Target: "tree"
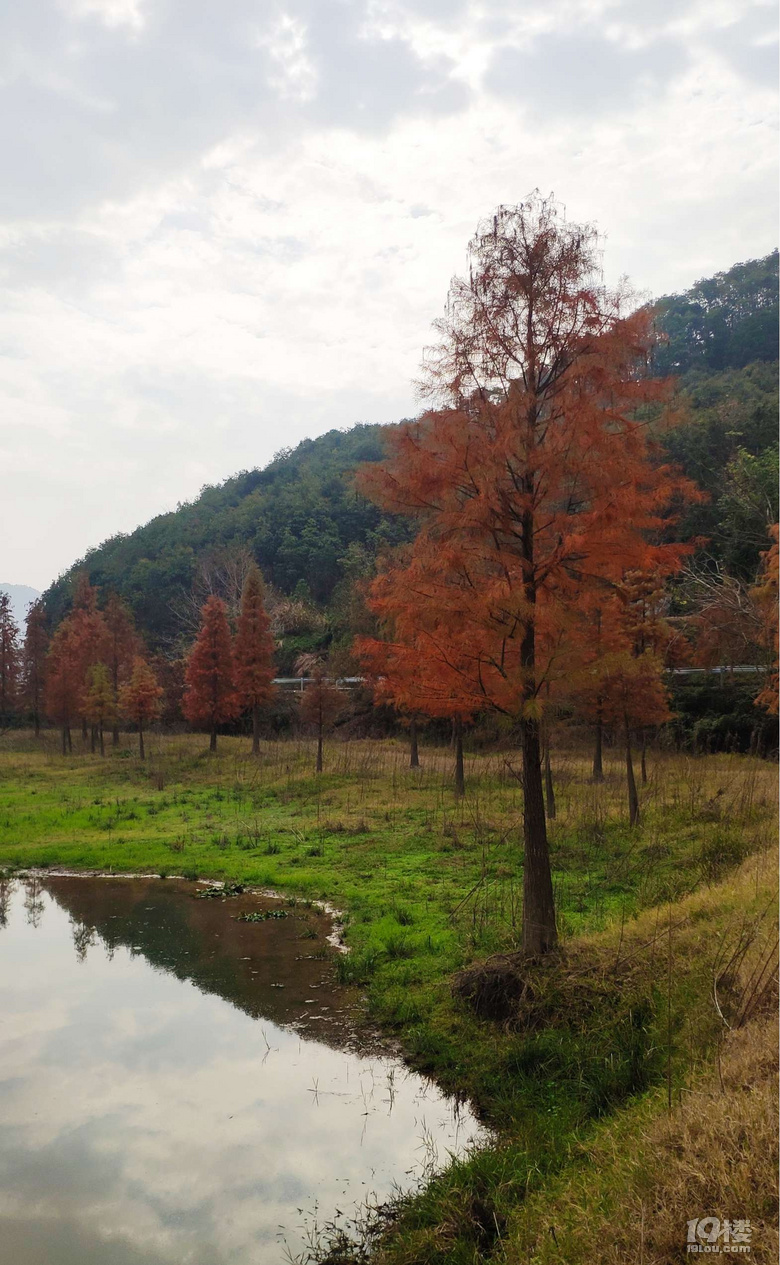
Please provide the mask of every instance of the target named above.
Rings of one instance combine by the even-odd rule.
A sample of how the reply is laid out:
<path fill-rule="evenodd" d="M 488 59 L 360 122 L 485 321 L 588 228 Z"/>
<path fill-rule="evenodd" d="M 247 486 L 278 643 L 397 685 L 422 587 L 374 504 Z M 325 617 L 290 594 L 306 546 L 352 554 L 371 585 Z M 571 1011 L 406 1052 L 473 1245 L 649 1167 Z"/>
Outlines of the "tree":
<path fill-rule="evenodd" d="M 270 621 L 265 609 L 263 580 L 259 569 L 255 566 L 249 570 L 244 583 L 234 645 L 235 681 L 240 706 L 252 709 L 253 755 L 259 755 L 259 724 L 261 707 L 273 697 L 274 655 L 274 640 L 270 630 Z"/>
<path fill-rule="evenodd" d="M 779 677 L 778 660 L 778 608 L 780 545 L 780 529 L 776 523 L 769 529 L 774 543 L 762 556 L 762 564 L 756 586 L 752 589 L 752 598 L 761 618 L 760 640 L 772 656 L 772 663 L 766 683 L 755 699 L 756 705 L 763 707 L 772 715 L 778 715 L 778 681 Z"/>
<path fill-rule="evenodd" d="M 86 688 L 83 693 L 82 708 L 87 719 L 97 731 L 101 756 L 105 756 L 104 727 L 115 720 L 117 703 L 108 667 L 100 662 L 88 668 Z"/>
<path fill-rule="evenodd" d="M 117 746 L 119 742 L 118 711 L 118 701 L 120 685 L 130 672 L 135 658 L 139 654 L 140 642 L 129 607 L 116 593 L 111 593 L 104 607 L 104 619 L 107 632 L 106 643 L 106 661 L 113 693 L 114 712 L 112 720 L 112 745 Z"/>
<path fill-rule="evenodd" d="M 397 558 L 388 560 L 371 588 L 370 605 L 380 621 L 386 640 L 366 636 L 356 639 L 355 648 L 363 670 L 372 682 L 375 704 L 389 703 L 411 719 L 410 768 L 418 767 L 416 720 L 417 715 L 452 719 L 455 751 L 455 789 L 458 796 L 465 793 L 463 753 L 463 725 L 471 719 L 475 710 L 473 696 L 464 687 L 463 663 L 454 664 L 455 651 L 452 639 L 448 645 L 449 661 L 445 664 L 436 627 L 430 627 L 421 617 L 421 611 L 410 604 L 397 604 L 397 584 L 404 585 L 405 573 Z"/>
<path fill-rule="evenodd" d="M 632 731 L 648 725 L 660 724 L 669 719 L 670 715 L 666 690 L 663 681 L 663 662 L 650 649 L 638 655 L 627 649 L 606 657 L 600 666 L 601 672 L 600 689 L 603 702 L 603 718 L 622 730 L 624 746 L 630 826 L 638 825 L 640 818 L 640 806 L 633 764 L 631 739 Z"/>
<path fill-rule="evenodd" d="M 224 604 L 218 597 L 211 595 L 203 606 L 201 628 L 188 660 L 185 679 L 186 684 L 182 707 L 185 716 L 192 724 L 208 728 L 210 735 L 210 751 L 215 752 L 217 748 L 217 726 L 233 718 L 238 714 L 240 706 L 235 687 L 233 655 L 230 634 Z"/>
<path fill-rule="evenodd" d="M 557 937 L 542 783 L 540 725 L 546 683 L 556 669 L 567 624 L 584 591 L 633 567 L 654 567 L 667 574 L 679 566 L 685 546 L 654 544 L 670 505 L 694 491 L 689 483 L 655 458 L 650 429 L 661 429 L 660 407 L 670 398 L 671 386 L 644 373 L 653 339 L 648 313 L 624 314 L 628 296 L 606 292 L 599 276 L 596 230 L 566 222 L 554 203 L 535 194 L 519 207 L 500 207 L 471 240 L 469 277 L 452 280 L 445 317 L 436 324 L 440 342 L 427 356 L 422 387 L 438 407 L 392 433 L 387 460 L 362 474 L 361 488 L 385 509 L 417 517 L 419 528 L 408 565 L 394 577 L 394 610 L 406 609 L 435 633 L 439 665 L 462 675 L 463 697 L 511 716 L 521 733 L 524 799 L 524 952 L 534 957 L 555 947 Z"/>
<path fill-rule="evenodd" d="M 314 728 L 317 736 L 316 772 L 320 774 L 323 770 L 323 742 L 325 733 L 329 732 L 344 713 L 348 705 L 348 701 L 343 690 L 339 689 L 325 677 L 326 666 L 322 659 L 316 656 L 307 654 L 299 657 L 296 663 L 296 673 L 302 677 L 311 676 L 312 680 L 306 685 L 300 695 L 300 717 L 303 724 Z"/>
<path fill-rule="evenodd" d="M 85 741 L 87 736 L 87 718 L 81 707 L 89 669 L 97 663 L 106 661 L 109 653 L 109 634 L 103 614 L 97 607 L 97 588 L 91 585 L 86 572 L 80 572 L 77 577 L 72 610 L 68 618 L 72 633 L 72 644 L 77 660 L 77 671 L 79 679 L 79 712 L 82 723 L 82 735 Z M 95 735 L 93 731 L 92 744 L 94 749 Z"/>
<path fill-rule="evenodd" d="M 42 602 L 38 600 L 30 605 L 26 618 L 26 628 L 22 654 L 22 677 L 24 702 L 32 715 L 36 739 L 40 733 L 40 723 L 44 708 L 44 698 L 47 650 L 49 642 L 45 609 Z"/>
<path fill-rule="evenodd" d="M 82 660 L 73 620 L 69 616 L 60 624 L 51 640 L 46 662 L 45 702 L 47 715 L 62 726 L 62 755 L 72 751 L 71 726 L 78 717 L 81 704 L 82 676 Z"/>
<path fill-rule="evenodd" d="M 144 733 L 144 726 L 149 724 L 159 713 L 159 702 L 162 692 L 154 673 L 148 663 L 140 656 L 135 657 L 129 681 L 119 689 L 119 706 L 122 714 L 137 725 L 139 737 L 139 755 L 141 760 L 145 760 Z"/>
<path fill-rule="evenodd" d="M 9 594 L 0 591 L 0 727 L 4 727 L 15 710 L 18 698 L 20 667 L 20 653 L 18 644 L 19 630 L 14 619 Z"/>

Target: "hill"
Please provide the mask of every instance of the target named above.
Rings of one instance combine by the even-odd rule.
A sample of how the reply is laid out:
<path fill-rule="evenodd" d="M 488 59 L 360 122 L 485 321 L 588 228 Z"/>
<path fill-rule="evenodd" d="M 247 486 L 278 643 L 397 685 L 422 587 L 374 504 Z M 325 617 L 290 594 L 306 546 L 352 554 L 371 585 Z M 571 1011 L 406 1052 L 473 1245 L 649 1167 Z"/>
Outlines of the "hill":
<path fill-rule="evenodd" d="M 14 619 L 19 626 L 23 628 L 28 606 L 41 595 L 39 591 L 28 585 L 0 584 L 0 592 L 4 592 L 9 595 Z"/>
<path fill-rule="evenodd" d="M 44 595 L 53 624 L 68 611 L 75 572 L 86 569 L 92 583 L 120 593 L 129 603 L 152 649 L 169 649 L 189 633 L 183 610 L 205 569 L 242 551 L 252 553 L 270 584 L 281 593 L 307 599 L 321 608 L 331 607 L 348 577 L 367 568 L 380 545 L 397 543 L 408 537 L 409 524 L 388 518 L 356 493 L 351 477 L 359 464 L 381 458 L 385 426 L 359 425 L 345 431 L 335 430 L 277 454 L 268 467 L 241 472 L 221 485 L 204 487 L 196 500 L 158 517 L 131 533 L 114 536 L 79 560 Z M 767 516 L 777 517 L 777 397 L 778 251 L 698 282 L 685 294 L 665 296 L 657 304 L 659 330 L 665 338 L 656 355 L 655 372 L 679 374 L 690 419 L 667 439 L 668 454 L 709 494 L 708 502 L 687 514 L 680 532 L 709 538 L 709 551 L 728 569 L 746 577 L 755 572 L 760 550 L 766 547 Z"/>

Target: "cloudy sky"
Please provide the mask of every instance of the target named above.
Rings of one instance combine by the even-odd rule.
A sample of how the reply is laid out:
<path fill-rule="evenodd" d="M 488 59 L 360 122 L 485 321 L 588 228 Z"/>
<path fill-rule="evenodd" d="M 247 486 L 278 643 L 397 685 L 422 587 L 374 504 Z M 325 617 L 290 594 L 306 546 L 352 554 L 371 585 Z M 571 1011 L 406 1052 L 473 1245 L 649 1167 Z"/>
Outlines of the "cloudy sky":
<path fill-rule="evenodd" d="M 195 495 L 202 485 L 267 461 L 278 449 L 336 426 L 395 419 L 416 410 L 411 385 L 423 345 L 478 218 L 538 187 L 565 202 L 570 219 L 596 221 L 604 235 L 607 278 L 627 273 L 640 290 L 659 295 L 776 246 L 775 128 L 776 30 L 772 0 L 282 0 L 0 0 L 0 285 L 0 581 L 45 586 L 89 547 Z"/>

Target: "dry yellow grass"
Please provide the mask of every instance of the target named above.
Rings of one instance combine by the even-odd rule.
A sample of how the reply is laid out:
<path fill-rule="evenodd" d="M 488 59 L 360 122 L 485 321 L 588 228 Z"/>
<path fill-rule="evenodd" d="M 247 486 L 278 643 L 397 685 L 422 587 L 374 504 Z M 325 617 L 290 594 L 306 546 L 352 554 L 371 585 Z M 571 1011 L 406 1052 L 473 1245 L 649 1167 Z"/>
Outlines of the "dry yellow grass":
<path fill-rule="evenodd" d="M 670 1265 L 686 1257 L 687 1220 L 714 1215 L 724 1220 L 749 1219 L 752 1228 L 750 1260 L 768 1264 L 778 1260 L 777 1203 L 777 1023 L 763 1017 L 729 1036 L 724 1044 L 719 1068 L 702 1077 L 670 1115 L 663 1110 L 662 1095 L 657 1095 L 601 1131 L 597 1140 L 579 1149 L 577 1176 L 552 1184 L 526 1202 L 518 1216 L 504 1258 L 508 1265 L 622 1265 L 629 1261 L 647 1265 Z"/>
<path fill-rule="evenodd" d="M 525 1201 L 512 1224 L 501 1259 L 509 1265 L 669 1265 L 687 1258 L 687 1220 L 707 1216 L 752 1222 L 750 1261 L 768 1263 L 778 1260 L 777 1197 L 778 1135 L 777 949 L 776 856 L 765 854 L 750 858 L 735 875 L 714 889 L 697 893 L 673 907 L 672 966 L 678 988 L 681 976 L 706 960 L 711 996 L 701 996 L 699 972 L 696 1003 L 691 1006 L 690 1023 L 721 1006 L 724 1037 L 715 1059 L 700 1069 L 682 1094 L 676 1094 L 670 1112 L 665 1087 L 614 1116 L 587 1142 L 575 1147 L 566 1170 Z M 666 967 L 663 923 L 650 911 L 636 921 L 620 950 L 636 971 L 648 968 L 650 952 L 660 980 Z M 607 970 L 615 948 L 604 936 L 591 936 L 569 946 L 570 957 Z"/>

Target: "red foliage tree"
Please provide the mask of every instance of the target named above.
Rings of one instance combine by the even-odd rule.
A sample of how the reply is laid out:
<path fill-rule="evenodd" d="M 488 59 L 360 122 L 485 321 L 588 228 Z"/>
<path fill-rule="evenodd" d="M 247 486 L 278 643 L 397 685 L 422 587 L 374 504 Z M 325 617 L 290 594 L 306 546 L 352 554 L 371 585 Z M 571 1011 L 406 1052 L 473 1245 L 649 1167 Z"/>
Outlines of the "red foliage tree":
<path fill-rule="evenodd" d="M 129 680 L 119 690 L 119 708 L 124 716 L 137 725 L 139 737 L 139 755 L 141 760 L 145 760 L 144 729 L 158 715 L 162 690 L 149 664 L 141 656 L 136 656 Z"/>
<path fill-rule="evenodd" d="M 672 572 L 680 563 L 684 547 L 654 544 L 669 506 L 695 490 L 657 457 L 651 444 L 647 410 L 668 400 L 671 387 L 644 374 L 652 339 L 651 321 L 644 311 L 624 316 L 625 296 L 606 293 L 599 276 L 596 230 L 566 222 L 553 203 L 534 196 L 524 205 L 500 208 L 494 218 L 481 226 L 471 244 L 469 277 L 452 282 L 446 317 L 437 324 L 440 342 L 427 359 L 425 388 L 441 407 L 393 432 L 389 459 L 365 470 L 361 486 L 381 507 L 417 517 L 420 529 L 408 565 L 394 575 L 392 596 L 384 596 L 396 612 L 407 610 L 437 634 L 439 665 L 462 674 L 464 700 L 509 714 L 520 726 L 524 789 L 524 951 L 533 957 L 554 947 L 557 938 L 541 773 L 540 724 L 545 689 L 582 591 L 635 567 Z"/>
<path fill-rule="evenodd" d="M 473 691 L 464 687 L 465 664 L 457 659 L 457 649 L 451 636 L 442 645 L 442 630 L 433 622 L 424 619 L 425 610 L 408 604 L 399 608 L 396 598 L 398 585 L 404 583 L 404 572 L 400 560 L 390 561 L 372 586 L 371 606 L 379 617 L 386 640 L 368 637 L 357 638 L 355 648 L 363 669 L 373 684 L 376 704 L 389 703 L 410 717 L 413 725 L 417 715 L 452 719 L 455 750 L 455 791 L 459 796 L 465 792 L 463 753 L 463 725 L 472 718 L 475 708 Z M 416 733 L 413 729 L 410 767 L 417 767 Z"/>
<path fill-rule="evenodd" d="M 49 642 L 45 609 L 42 602 L 38 601 L 31 604 L 26 617 L 26 628 L 22 654 L 22 674 L 23 696 L 26 706 L 32 715 L 36 739 L 40 733 L 40 724 L 44 709 L 46 658 Z"/>
<path fill-rule="evenodd" d="M 19 629 L 13 617 L 9 594 L 0 591 L 0 726 L 5 725 L 17 706 L 20 670 Z"/>
<path fill-rule="evenodd" d="M 82 659 L 73 620 L 66 617 L 60 624 L 52 638 L 47 656 L 45 694 L 46 712 L 50 719 L 60 724 L 62 731 L 62 754 L 72 751 L 71 726 L 80 714 L 83 673 Z"/>
<path fill-rule="evenodd" d="M 182 707 L 185 716 L 194 725 L 208 728 L 210 735 L 210 751 L 215 752 L 217 748 L 217 726 L 233 718 L 239 713 L 240 705 L 235 687 L 234 666 L 230 635 L 224 603 L 217 596 L 210 596 L 202 609 L 202 625 L 188 660 L 185 679 L 186 683 Z"/>
<path fill-rule="evenodd" d="M 273 697 L 274 657 L 274 640 L 270 630 L 270 621 L 264 606 L 264 589 L 262 575 L 255 565 L 249 571 L 244 582 L 233 650 L 234 656 L 236 690 L 241 708 L 252 709 L 253 755 L 259 754 L 259 732 L 260 708 Z"/>
<path fill-rule="evenodd" d="M 108 632 L 104 616 L 97 606 L 97 589 L 91 585 L 86 572 L 80 572 L 77 576 L 72 610 L 67 618 L 71 631 L 73 648 L 77 658 L 77 671 L 79 679 L 79 714 L 82 724 L 82 735 L 85 741 L 87 737 L 87 718 L 80 705 L 87 685 L 87 676 L 89 669 L 99 662 L 105 662 L 108 656 Z M 93 732 L 93 748 L 95 736 Z"/>
<path fill-rule="evenodd" d="M 319 656 L 306 654 L 299 657 L 296 663 L 296 673 L 302 677 L 312 677 L 299 696 L 299 714 L 303 724 L 314 728 L 317 738 L 316 773 L 323 772 L 323 757 L 324 735 L 331 730 L 347 709 L 349 701 L 344 691 L 326 678 L 326 665 Z"/>
<path fill-rule="evenodd" d="M 132 615 L 126 603 L 115 593 L 111 593 L 105 605 L 104 616 L 106 631 L 105 646 L 106 662 L 112 687 L 114 703 L 114 718 L 112 722 L 112 742 L 115 747 L 119 742 L 118 711 L 118 700 L 120 686 L 129 675 L 135 658 L 140 652 L 140 639 L 136 631 Z"/>

